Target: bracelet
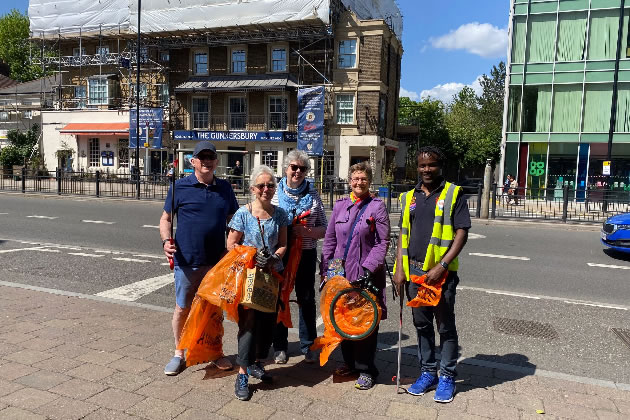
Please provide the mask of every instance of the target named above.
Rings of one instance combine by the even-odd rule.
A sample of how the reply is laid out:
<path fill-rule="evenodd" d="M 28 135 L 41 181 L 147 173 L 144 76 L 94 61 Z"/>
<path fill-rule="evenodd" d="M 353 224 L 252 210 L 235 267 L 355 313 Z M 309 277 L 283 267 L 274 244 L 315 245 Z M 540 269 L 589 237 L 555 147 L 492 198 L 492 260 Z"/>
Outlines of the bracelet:
<path fill-rule="evenodd" d="M 444 261 L 442 261 L 439 263 L 443 268 L 448 269 L 449 264 Z"/>
<path fill-rule="evenodd" d="M 164 247 L 164 244 L 168 241 L 170 241 L 170 238 L 169 238 L 162 240 L 162 247 Z"/>

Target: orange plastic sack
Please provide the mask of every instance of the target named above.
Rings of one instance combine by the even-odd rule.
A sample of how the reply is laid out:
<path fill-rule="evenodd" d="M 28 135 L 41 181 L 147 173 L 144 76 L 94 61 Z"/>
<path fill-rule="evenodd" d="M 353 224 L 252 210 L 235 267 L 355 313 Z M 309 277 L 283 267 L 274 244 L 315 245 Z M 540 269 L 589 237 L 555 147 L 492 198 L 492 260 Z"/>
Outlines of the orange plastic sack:
<path fill-rule="evenodd" d="M 420 276 L 414 275 L 410 275 L 410 280 L 415 283 L 419 284 L 417 296 L 406 304 L 409 307 L 432 306 L 437 306 L 441 298 L 442 291 L 442 287 L 444 284 L 448 275 L 448 270 L 444 274 L 436 285 L 432 286 L 425 284 L 426 274 Z"/>
<path fill-rule="evenodd" d="M 225 311 L 228 319 L 238 324 L 238 306 L 240 302 L 242 294 L 242 287 L 247 274 L 247 268 L 254 268 L 254 257 L 257 251 L 255 247 L 251 247 L 239 245 L 230 251 L 207 273 L 202 281 L 198 290 L 197 295 L 211 304 L 218 306 Z"/>
<path fill-rule="evenodd" d="M 348 335 L 357 336 L 367 333 L 374 323 L 379 324 L 381 317 L 382 311 L 377 299 L 373 294 L 369 293 L 372 299 L 377 302 L 377 308 L 376 315 L 371 302 L 359 294 L 359 288 L 356 292 L 346 293 L 339 298 L 334 309 L 334 318 L 340 330 Z M 349 281 L 341 276 L 336 276 L 327 281 L 320 298 L 320 310 L 325 328 L 323 336 L 317 338 L 311 348 L 313 350 L 321 349 L 320 358 L 321 367 L 326 364 L 332 351 L 344 340 L 334 328 L 330 318 L 330 306 L 337 293 L 344 289 L 352 287 Z"/>
<path fill-rule="evenodd" d="M 223 357 L 222 340 L 224 332 L 223 325 L 223 314 L 221 308 L 209 303 L 198 296 L 195 296 L 190 313 L 186 321 L 179 344 L 178 349 L 188 349 L 186 360 L 186 365 L 191 366 L 196 364 L 208 362 Z"/>

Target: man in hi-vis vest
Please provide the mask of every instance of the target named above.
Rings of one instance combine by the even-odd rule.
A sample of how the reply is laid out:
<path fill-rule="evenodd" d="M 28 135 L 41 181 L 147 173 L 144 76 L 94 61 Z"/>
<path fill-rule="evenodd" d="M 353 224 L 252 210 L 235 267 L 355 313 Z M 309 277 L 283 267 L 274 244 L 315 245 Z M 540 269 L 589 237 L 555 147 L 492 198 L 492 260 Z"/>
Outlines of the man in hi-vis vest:
<path fill-rule="evenodd" d="M 471 222 L 468 207 L 461 188 L 444 180 L 441 173 L 445 157 L 440 149 L 429 146 L 420 148 L 417 155 L 417 169 L 421 180 L 413 190 L 401 194 L 400 198 L 402 210 L 397 255 L 393 280 L 399 291 L 405 290 L 409 301 L 427 294 L 418 294 L 422 275 L 426 274 L 425 284 L 436 288 L 443 282 L 440 299 L 436 306 L 422 306 L 412 307 L 413 322 L 417 332 L 421 375 L 415 383 L 408 388 L 409 394 L 420 395 L 437 388 L 433 400 L 443 403 L 452 402 L 455 392 L 456 363 L 458 356 L 458 339 L 454 312 L 456 288 L 459 281 L 457 273 L 459 264 L 457 257 L 466 243 Z M 435 336 L 433 324 L 435 318 L 440 336 L 441 358 L 438 380 L 435 354 Z M 422 286 L 421 291 L 428 290 Z"/>

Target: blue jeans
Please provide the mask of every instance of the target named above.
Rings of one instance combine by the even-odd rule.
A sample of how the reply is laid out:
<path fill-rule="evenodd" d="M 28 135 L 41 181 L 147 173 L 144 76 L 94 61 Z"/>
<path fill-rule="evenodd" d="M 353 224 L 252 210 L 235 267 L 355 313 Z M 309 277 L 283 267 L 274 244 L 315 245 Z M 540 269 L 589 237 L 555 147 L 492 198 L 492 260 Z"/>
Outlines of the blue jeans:
<path fill-rule="evenodd" d="M 194 297 L 204 277 L 212 267 L 208 266 L 191 267 L 185 266 L 183 267 L 175 266 L 174 271 L 175 290 L 176 298 L 176 304 L 181 308 L 190 308 Z"/>
<path fill-rule="evenodd" d="M 316 321 L 315 288 L 315 278 L 317 258 L 317 249 L 308 249 L 303 251 L 296 275 L 295 286 L 295 292 L 299 307 L 299 326 L 300 348 L 302 353 L 306 354 L 312 344 L 317 336 Z M 282 323 L 278 323 L 275 328 L 273 341 L 274 351 L 288 351 L 288 329 Z"/>
<path fill-rule="evenodd" d="M 437 306 L 433 307 L 428 306 L 412 308 L 413 322 L 416 329 L 418 342 L 418 356 L 422 373 L 426 372 L 437 375 L 437 362 L 435 356 L 435 335 L 433 321 L 435 319 L 440 337 L 441 356 L 440 367 L 440 375 L 454 377 L 456 376 L 456 367 L 458 355 L 458 337 L 454 313 L 456 289 L 459 279 L 456 272 L 450 272 L 442 290 L 442 296 Z M 418 285 L 412 282 L 407 282 L 406 288 L 408 301 L 417 296 Z"/>

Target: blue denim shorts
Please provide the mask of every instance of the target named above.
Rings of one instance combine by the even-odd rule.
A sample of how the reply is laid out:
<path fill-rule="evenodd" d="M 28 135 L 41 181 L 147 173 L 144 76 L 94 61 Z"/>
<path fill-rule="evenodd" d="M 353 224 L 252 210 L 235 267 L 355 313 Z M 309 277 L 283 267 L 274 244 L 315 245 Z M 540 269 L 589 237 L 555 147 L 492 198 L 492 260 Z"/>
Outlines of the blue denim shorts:
<path fill-rule="evenodd" d="M 189 308 L 196 293 L 206 273 L 210 270 L 211 266 L 189 267 L 174 266 L 174 273 L 175 288 L 176 300 L 176 304 L 181 308 Z"/>

